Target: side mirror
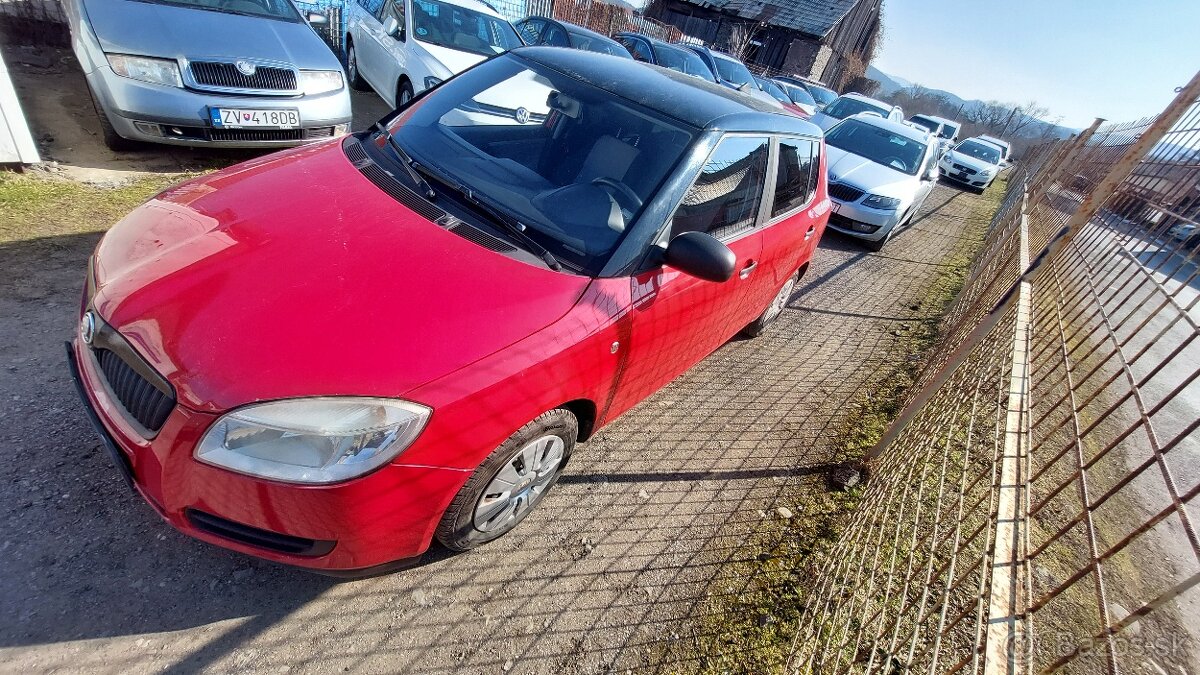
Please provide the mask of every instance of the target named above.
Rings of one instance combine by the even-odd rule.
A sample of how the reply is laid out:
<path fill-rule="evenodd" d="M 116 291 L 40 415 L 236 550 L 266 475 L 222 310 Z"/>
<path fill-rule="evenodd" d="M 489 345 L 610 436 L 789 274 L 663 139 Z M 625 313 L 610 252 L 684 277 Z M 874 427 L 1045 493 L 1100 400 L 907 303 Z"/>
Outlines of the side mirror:
<path fill-rule="evenodd" d="M 323 26 L 329 23 L 326 15 L 320 12 L 314 11 L 309 11 L 306 15 L 306 19 L 309 24 L 315 26 Z"/>
<path fill-rule="evenodd" d="M 400 40 L 404 40 L 403 28 L 394 16 L 387 19 L 383 26 L 385 34 L 389 36 Z"/>
<path fill-rule="evenodd" d="M 728 247 L 707 233 L 692 231 L 679 234 L 669 242 L 664 258 L 665 263 L 685 273 L 707 281 L 724 282 L 732 278 L 736 264 L 736 256 Z"/>

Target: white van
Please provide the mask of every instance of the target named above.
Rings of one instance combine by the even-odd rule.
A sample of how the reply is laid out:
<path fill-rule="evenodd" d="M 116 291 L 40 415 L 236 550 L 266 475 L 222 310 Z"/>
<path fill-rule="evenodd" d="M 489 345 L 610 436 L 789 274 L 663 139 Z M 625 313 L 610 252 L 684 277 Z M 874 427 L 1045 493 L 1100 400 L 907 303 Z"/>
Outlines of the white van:
<path fill-rule="evenodd" d="M 347 3 L 347 73 L 352 87 L 361 90 L 373 89 L 394 108 L 405 104 L 417 94 L 493 55 L 523 45 L 522 41 L 511 24 L 488 5 L 478 0 L 353 0 Z"/>

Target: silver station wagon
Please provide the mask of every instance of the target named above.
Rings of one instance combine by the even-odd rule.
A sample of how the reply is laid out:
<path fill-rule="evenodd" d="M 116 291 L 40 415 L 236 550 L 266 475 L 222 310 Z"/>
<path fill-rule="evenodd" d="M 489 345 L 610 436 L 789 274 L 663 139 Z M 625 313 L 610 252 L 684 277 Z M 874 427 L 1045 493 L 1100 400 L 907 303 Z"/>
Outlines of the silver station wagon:
<path fill-rule="evenodd" d="M 241 147 L 292 146 L 346 133 L 351 119 L 350 99 L 339 61 L 308 23 L 325 22 L 323 14 L 302 15 L 289 0 L 68 0 L 65 4 L 70 24 L 73 48 L 85 74 L 107 146 L 115 150 L 132 149 L 137 141 L 180 145 Z"/>

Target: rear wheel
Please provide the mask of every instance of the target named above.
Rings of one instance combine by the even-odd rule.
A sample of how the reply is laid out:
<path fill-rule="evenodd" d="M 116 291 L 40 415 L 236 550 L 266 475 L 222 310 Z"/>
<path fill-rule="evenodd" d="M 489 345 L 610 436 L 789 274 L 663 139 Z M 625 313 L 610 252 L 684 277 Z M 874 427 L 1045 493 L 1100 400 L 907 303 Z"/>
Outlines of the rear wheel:
<path fill-rule="evenodd" d="M 358 67 L 356 56 L 356 51 L 353 42 L 348 41 L 347 54 L 347 70 L 348 80 L 352 88 L 359 91 L 367 91 L 370 87 L 362 77 Z"/>
<path fill-rule="evenodd" d="M 801 274 L 797 271 L 784 284 L 768 306 L 756 320 L 744 328 L 742 332 L 749 337 L 757 337 L 764 333 L 768 327 L 778 319 L 795 289 Z"/>
<path fill-rule="evenodd" d="M 414 92 L 411 83 L 406 79 L 401 79 L 398 84 L 396 98 L 396 107 L 399 108 L 408 104 L 414 98 Z"/>
<path fill-rule="evenodd" d="M 513 529 L 526 517 L 556 483 L 574 448 L 578 435 L 578 421 L 572 413 L 563 409 L 555 409 L 540 416 L 517 431 L 488 456 L 458 493 L 442 517 L 435 534 L 442 544 L 453 551 L 465 551 L 497 539 Z"/>

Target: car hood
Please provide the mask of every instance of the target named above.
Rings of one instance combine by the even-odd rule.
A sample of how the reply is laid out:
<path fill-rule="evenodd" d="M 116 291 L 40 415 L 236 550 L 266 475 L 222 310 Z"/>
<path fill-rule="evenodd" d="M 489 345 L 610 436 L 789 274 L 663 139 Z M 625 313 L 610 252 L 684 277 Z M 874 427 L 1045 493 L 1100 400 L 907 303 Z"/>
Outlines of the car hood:
<path fill-rule="evenodd" d="M 261 18 L 131 0 L 82 0 L 90 25 L 105 52 L 194 60 L 215 60 L 252 59 L 292 64 L 301 69 L 341 69 L 337 58 L 306 23 Z"/>
<path fill-rule="evenodd" d="M 109 231 L 96 250 L 94 265 L 97 291 L 91 303 L 100 316 L 130 341 L 175 388 L 181 404 L 200 411 L 218 412 L 256 401 L 318 395 L 400 396 L 422 384 L 446 375 L 521 340 L 567 314 L 591 279 L 544 269 L 488 250 L 423 219 L 367 181 L 347 160 L 338 142 L 334 141 L 261 158 L 172 188 L 132 212 Z"/>
<path fill-rule="evenodd" d="M 466 51 L 445 47 L 422 41 L 418 39 L 413 41 L 429 56 L 425 57 L 439 65 L 448 72 L 443 77 L 448 77 L 463 71 L 473 66 L 487 58 L 486 56 Z"/>
<path fill-rule="evenodd" d="M 818 111 L 811 117 L 809 121 L 815 124 L 823 131 L 827 131 L 842 120 L 840 119 L 826 114 L 822 112 Z"/>
<path fill-rule="evenodd" d="M 951 150 L 945 157 L 946 160 L 964 165 L 977 171 L 988 170 L 995 170 L 997 167 L 985 161 Z"/>
<path fill-rule="evenodd" d="M 827 144 L 827 163 L 828 179 L 830 183 L 839 182 L 857 187 L 871 193 L 903 199 L 911 197 L 917 178 L 862 157 Z"/>

